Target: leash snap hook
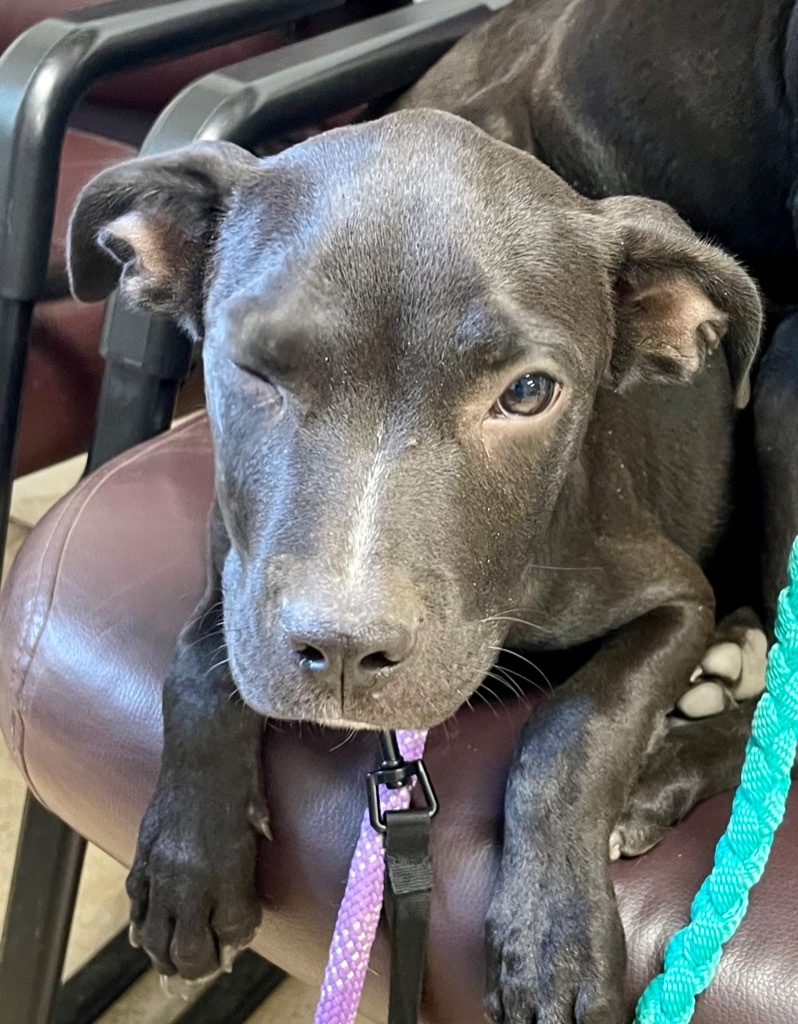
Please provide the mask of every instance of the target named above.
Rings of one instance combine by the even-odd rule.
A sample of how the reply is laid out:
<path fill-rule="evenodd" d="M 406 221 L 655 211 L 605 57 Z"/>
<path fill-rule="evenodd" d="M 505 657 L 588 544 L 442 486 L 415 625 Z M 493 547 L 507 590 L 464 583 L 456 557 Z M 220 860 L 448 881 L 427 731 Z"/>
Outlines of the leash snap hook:
<path fill-rule="evenodd" d="M 387 829 L 384 813 L 380 806 L 379 789 L 381 785 L 391 789 L 397 789 L 408 786 L 415 778 L 425 803 L 430 820 L 437 814 L 439 805 L 435 791 L 423 760 L 405 761 L 400 752 L 393 730 L 380 733 L 379 737 L 382 754 L 382 762 L 379 769 L 367 775 L 369 817 L 374 830 L 384 835 Z"/>

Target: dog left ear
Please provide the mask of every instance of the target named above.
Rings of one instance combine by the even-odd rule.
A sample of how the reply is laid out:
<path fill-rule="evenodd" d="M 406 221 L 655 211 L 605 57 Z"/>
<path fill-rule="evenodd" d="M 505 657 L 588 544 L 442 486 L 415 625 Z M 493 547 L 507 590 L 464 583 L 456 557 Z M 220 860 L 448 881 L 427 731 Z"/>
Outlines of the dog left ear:
<path fill-rule="evenodd" d="M 253 155 L 227 142 L 200 143 L 160 156 L 132 160 L 104 170 L 83 189 L 71 218 L 67 241 L 68 268 L 74 297 L 89 302 L 104 298 L 119 284 L 122 294 L 133 307 L 168 316 L 182 325 L 196 340 L 201 336 L 205 278 L 218 229 L 234 191 L 255 179 L 259 163 Z"/>
<path fill-rule="evenodd" d="M 616 338 L 610 368 L 612 384 L 620 389 L 636 381 L 689 382 L 700 372 L 708 356 L 723 342 L 737 407 L 745 407 L 750 396 L 749 375 L 758 347 L 762 325 L 762 306 L 756 284 L 733 258 L 717 247 L 701 241 L 670 207 L 660 202 L 634 197 L 617 197 L 596 203 L 601 215 L 608 217 L 614 230 L 610 266 L 616 318 Z"/>

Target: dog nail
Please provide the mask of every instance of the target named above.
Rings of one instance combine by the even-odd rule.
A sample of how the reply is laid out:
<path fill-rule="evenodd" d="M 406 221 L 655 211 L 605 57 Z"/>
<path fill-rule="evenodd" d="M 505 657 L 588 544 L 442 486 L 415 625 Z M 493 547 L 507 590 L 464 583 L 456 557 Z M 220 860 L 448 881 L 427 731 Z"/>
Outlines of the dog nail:
<path fill-rule="evenodd" d="M 178 998 L 184 1002 L 188 1001 L 192 992 L 197 984 L 182 978 L 177 975 L 162 975 L 160 977 L 161 988 L 168 998 Z"/>
<path fill-rule="evenodd" d="M 137 949 L 141 947 L 140 936 L 140 931 L 137 925 L 133 923 L 130 923 L 128 931 L 128 939 L 131 946 Z"/>
<path fill-rule="evenodd" d="M 251 802 L 247 810 L 248 819 L 253 829 L 265 836 L 269 840 L 273 839 L 270 823 L 270 818 L 268 812 L 261 806 Z"/>
<path fill-rule="evenodd" d="M 687 717 L 697 719 L 714 716 L 723 711 L 727 704 L 727 696 L 722 686 L 718 682 L 706 681 L 695 686 L 684 694 L 677 703 L 678 710 Z"/>
<path fill-rule="evenodd" d="M 738 683 L 734 690 L 735 697 L 740 700 L 745 700 L 759 695 L 765 689 L 765 677 L 767 661 L 767 640 L 764 632 L 758 629 L 749 629 L 746 633 L 742 646 L 742 672 Z"/>
<path fill-rule="evenodd" d="M 703 669 L 700 664 L 692 673 L 689 680 L 691 684 L 697 681 L 703 674 Z"/>
<path fill-rule="evenodd" d="M 254 829 L 269 840 L 273 840 L 273 835 L 270 823 L 270 819 L 267 817 L 263 817 L 259 819 L 253 819 L 251 822 Z"/>
<path fill-rule="evenodd" d="M 234 962 L 238 952 L 236 948 L 232 946 L 223 946 L 221 953 L 221 967 L 223 972 L 229 974 L 233 971 Z"/>
<path fill-rule="evenodd" d="M 609 855 L 610 861 L 615 861 L 619 860 L 621 856 L 622 846 L 621 838 L 618 832 L 613 832 L 610 838 L 609 849 Z"/>
<path fill-rule="evenodd" d="M 702 662 L 704 674 L 721 678 L 730 682 L 738 680 L 742 672 L 743 664 L 743 658 L 740 646 L 732 642 L 723 642 L 710 647 L 706 653 Z"/>

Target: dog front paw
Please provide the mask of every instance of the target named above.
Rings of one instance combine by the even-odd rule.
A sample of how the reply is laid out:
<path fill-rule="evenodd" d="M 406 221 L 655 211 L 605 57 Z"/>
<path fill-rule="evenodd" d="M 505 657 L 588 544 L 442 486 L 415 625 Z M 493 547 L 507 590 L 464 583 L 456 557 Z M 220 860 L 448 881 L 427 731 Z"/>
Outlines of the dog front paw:
<path fill-rule="evenodd" d="M 494 1024 L 625 1024 L 623 992 L 625 953 L 623 931 L 614 899 L 602 884 L 592 894 L 580 881 L 552 878 L 533 886 L 523 884 L 522 872 L 514 872 L 515 881 L 502 884 L 491 906 L 486 931 L 488 977 L 486 1008 Z"/>
<path fill-rule="evenodd" d="M 759 696 L 764 689 L 767 660 L 767 639 L 757 615 L 750 609 L 742 608 L 721 622 L 709 642 L 703 658 L 692 674 L 689 687 L 677 703 L 678 710 L 688 719 L 699 719 L 720 714 L 735 703 Z"/>
<path fill-rule="evenodd" d="M 188 981 L 201 981 L 223 970 L 231 970 L 235 955 L 252 941 L 261 921 L 261 907 L 256 892 L 256 830 L 270 836 L 267 811 L 259 799 L 229 800 L 230 794 L 225 794 L 216 805 L 190 805 L 180 795 L 181 789 L 161 780 L 142 823 L 135 860 L 127 880 L 127 890 L 131 903 L 131 941 L 145 950 L 162 976 L 178 976 Z"/>

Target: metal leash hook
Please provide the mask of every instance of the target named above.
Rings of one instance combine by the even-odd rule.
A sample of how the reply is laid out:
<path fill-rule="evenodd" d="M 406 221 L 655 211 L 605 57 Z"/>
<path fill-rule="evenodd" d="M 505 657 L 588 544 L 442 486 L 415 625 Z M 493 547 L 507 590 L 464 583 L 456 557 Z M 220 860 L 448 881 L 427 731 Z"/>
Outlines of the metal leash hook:
<path fill-rule="evenodd" d="M 429 819 L 433 818 L 438 810 L 439 804 L 423 760 L 405 761 L 401 754 L 395 730 L 383 730 L 377 734 L 382 758 L 380 768 L 368 774 L 368 804 L 371 823 L 377 833 L 385 835 L 387 827 L 385 814 L 381 811 L 378 788 L 382 785 L 390 789 L 398 789 L 411 784 L 414 779 L 418 782 L 420 790 L 424 798 Z"/>

